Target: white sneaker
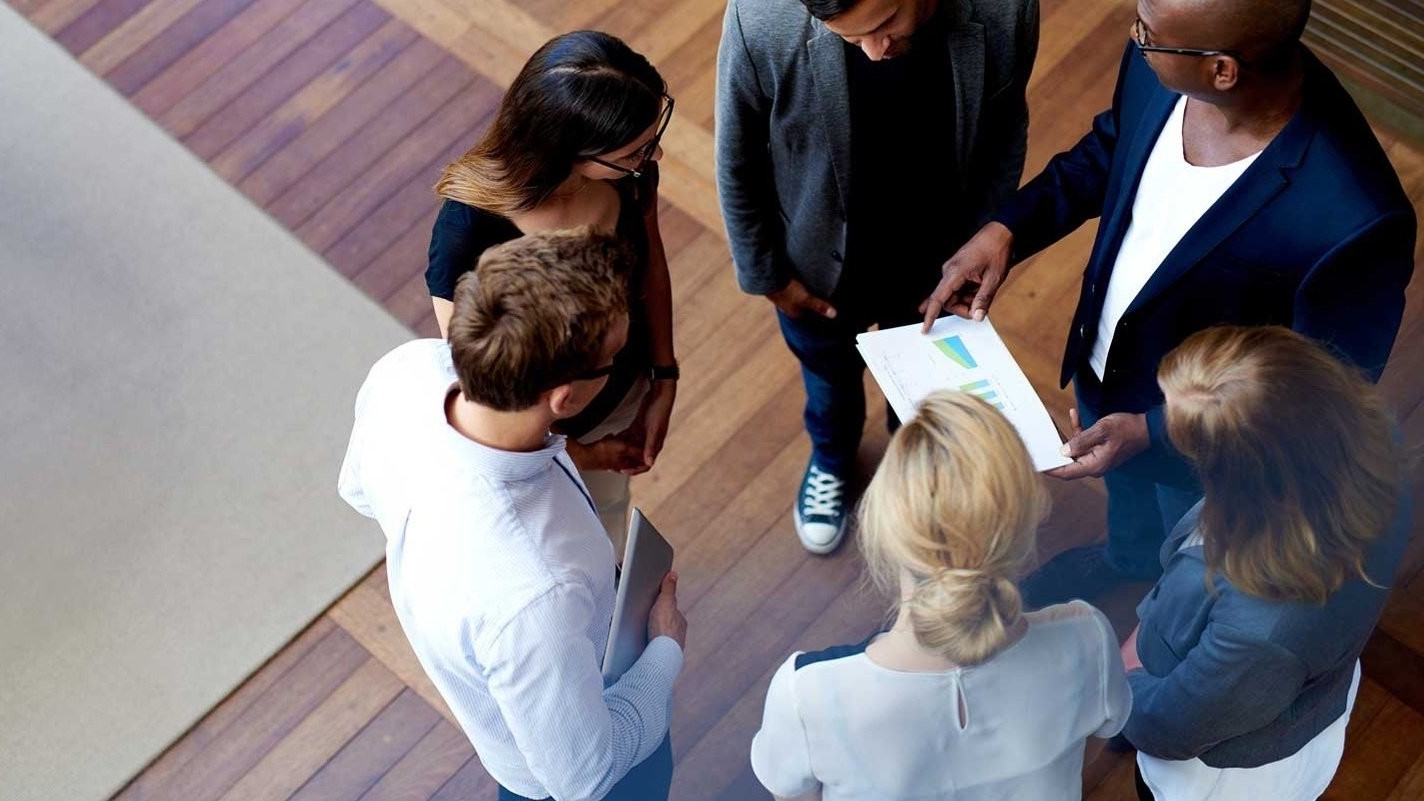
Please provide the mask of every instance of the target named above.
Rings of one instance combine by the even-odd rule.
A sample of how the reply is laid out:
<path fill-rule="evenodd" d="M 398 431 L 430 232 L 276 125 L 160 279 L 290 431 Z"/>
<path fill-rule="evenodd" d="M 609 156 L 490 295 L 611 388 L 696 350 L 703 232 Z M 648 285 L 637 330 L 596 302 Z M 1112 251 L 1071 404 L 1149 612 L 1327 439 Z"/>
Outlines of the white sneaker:
<path fill-rule="evenodd" d="M 811 463 L 804 474 L 795 507 L 795 524 L 799 539 L 806 550 L 816 554 L 828 554 L 839 546 L 847 530 L 848 518 L 845 501 L 845 481 Z"/>

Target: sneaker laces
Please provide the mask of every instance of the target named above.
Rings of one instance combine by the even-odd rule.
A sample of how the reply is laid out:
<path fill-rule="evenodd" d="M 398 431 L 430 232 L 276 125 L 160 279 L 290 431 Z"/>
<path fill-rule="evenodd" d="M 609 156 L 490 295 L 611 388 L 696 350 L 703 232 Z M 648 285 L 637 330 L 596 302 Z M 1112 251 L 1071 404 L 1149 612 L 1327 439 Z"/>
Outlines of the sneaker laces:
<path fill-rule="evenodd" d="M 843 480 L 812 465 L 805 487 L 802 514 L 806 516 L 814 515 L 837 516 L 841 515 Z"/>

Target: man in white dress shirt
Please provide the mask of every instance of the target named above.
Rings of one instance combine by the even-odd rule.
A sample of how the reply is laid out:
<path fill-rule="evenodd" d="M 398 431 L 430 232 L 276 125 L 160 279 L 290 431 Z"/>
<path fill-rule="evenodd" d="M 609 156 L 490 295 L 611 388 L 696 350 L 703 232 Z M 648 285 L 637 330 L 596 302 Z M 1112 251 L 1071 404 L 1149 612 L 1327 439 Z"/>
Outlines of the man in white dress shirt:
<path fill-rule="evenodd" d="M 552 422 L 576 414 L 598 393 L 627 334 L 627 253 L 612 237 L 585 230 L 534 234 L 489 250 L 456 288 L 449 340 L 417 340 L 398 347 L 375 364 L 357 397 L 355 426 L 340 478 L 340 495 L 358 511 L 379 521 L 387 537 L 387 567 L 393 605 L 420 662 L 451 708 L 505 799 L 666 799 L 673 766 L 667 738 L 673 685 L 682 665 L 686 623 L 675 602 L 676 574 L 668 575 L 649 622 L 649 646 L 633 667 L 606 688 L 600 670 L 615 598 L 615 554 L 561 436 L 549 433 Z"/>

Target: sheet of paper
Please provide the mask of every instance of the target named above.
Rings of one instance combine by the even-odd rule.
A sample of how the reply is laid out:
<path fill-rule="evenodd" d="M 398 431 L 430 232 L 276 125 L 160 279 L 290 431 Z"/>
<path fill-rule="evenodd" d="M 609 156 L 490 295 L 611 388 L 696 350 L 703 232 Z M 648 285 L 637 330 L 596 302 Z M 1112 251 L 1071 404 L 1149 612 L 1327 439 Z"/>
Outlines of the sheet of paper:
<path fill-rule="evenodd" d="M 1037 469 L 1043 471 L 1072 462 L 1061 454 L 1062 440 L 1041 400 L 988 319 L 979 323 L 952 316 L 940 318 L 927 334 L 920 333 L 920 323 L 858 335 L 857 347 L 893 409 L 903 421 L 913 416 L 920 401 L 937 389 L 952 389 L 975 394 L 1000 410 L 1018 430 Z"/>

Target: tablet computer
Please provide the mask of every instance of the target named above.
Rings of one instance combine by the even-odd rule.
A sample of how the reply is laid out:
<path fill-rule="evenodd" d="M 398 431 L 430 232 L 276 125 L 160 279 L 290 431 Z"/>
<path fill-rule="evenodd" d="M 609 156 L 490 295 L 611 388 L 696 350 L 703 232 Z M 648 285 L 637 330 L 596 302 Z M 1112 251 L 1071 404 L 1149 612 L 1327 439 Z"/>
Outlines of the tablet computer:
<path fill-rule="evenodd" d="M 661 582 L 673 565 L 673 548 L 635 506 L 630 518 L 621 576 L 617 590 L 609 636 L 602 664 L 604 685 L 610 685 L 635 663 L 648 643 L 647 628 L 651 609 L 659 593 Z"/>

